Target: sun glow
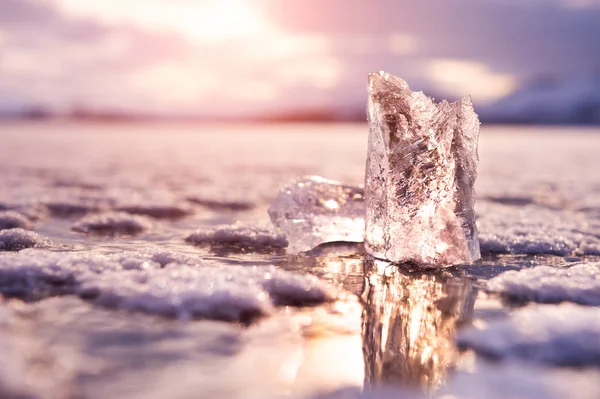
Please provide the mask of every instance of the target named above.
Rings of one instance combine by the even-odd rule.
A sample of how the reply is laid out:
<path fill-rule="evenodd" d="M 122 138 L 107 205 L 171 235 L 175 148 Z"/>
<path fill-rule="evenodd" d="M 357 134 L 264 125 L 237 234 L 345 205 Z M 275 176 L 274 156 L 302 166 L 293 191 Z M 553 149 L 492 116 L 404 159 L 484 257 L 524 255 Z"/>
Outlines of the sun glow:
<path fill-rule="evenodd" d="M 267 35 L 273 31 L 274 27 L 257 6 L 253 4 L 251 0 L 208 0 L 200 2 L 191 2 L 187 1 L 173 2 L 132 0 L 125 2 L 118 0 L 94 1 L 84 2 L 77 0 L 55 0 L 64 10 L 72 15 L 84 16 L 113 24 L 126 24 L 152 30 L 178 32 L 188 38 L 201 44 L 256 37 L 258 35 Z"/>
<path fill-rule="evenodd" d="M 205 7 L 201 8 L 197 13 L 187 13 L 181 16 L 177 20 L 178 27 L 186 35 L 195 40 L 203 42 L 214 42 L 232 39 L 236 39 L 264 34 L 268 33 L 272 29 L 264 16 L 255 8 L 250 6 L 247 1 L 239 0 L 218 0 L 210 3 Z"/>

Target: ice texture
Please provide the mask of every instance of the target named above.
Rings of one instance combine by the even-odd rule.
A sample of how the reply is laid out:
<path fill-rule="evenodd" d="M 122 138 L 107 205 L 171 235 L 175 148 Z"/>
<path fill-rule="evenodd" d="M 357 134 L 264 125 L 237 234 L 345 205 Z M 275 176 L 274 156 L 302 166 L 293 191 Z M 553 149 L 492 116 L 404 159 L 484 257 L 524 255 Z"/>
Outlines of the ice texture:
<path fill-rule="evenodd" d="M 458 336 L 459 346 L 472 349 L 479 353 L 495 358 L 518 358 L 525 361 L 570 366 L 600 365 L 600 308 L 583 306 L 567 303 L 557 305 L 533 305 L 515 310 L 509 317 L 490 321 L 481 329 L 473 327 L 462 331 Z"/>
<path fill-rule="evenodd" d="M 569 268 L 542 266 L 516 271 L 508 271 L 493 278 L 487 282 L 486 288 L 491 291 L 500 293 L 508 297 L 523 300 L 528 300 L 545 303 L 556 303 L 566 301 L 587 305 L 600 306 L 600 262 L 578 264 Z"/>
<path fill-rule="evenodd" d="M 274 266 L 241 267 L 218 264 L 181 254 L 154 249 L 105 255 L 86 252 L 72 253 L 59 253 L 41 250 L 26 250 L 18 254 L 0 254 L 0 293 L 9 296 L 31 299 L 62 294 L 74 294 L 104 306 L 179 318 L 203 318 L 233 321 L 250 321 L 257 317 L 271 314 L 277 305 L 311 305 L 335 300 L 338 296 L 338 291 L 312 275 L 300 275 L 278 269 Z"/>
<path fill-rule="evenodd" d="M 186 242 L 198 246 L 208 246 L 225 248 L 229 250 L 267 250 L 280 249 L 287 246 L 287 240 L 279 233 L 271 228 L 267 228 L 259 225 L 255 226 L 245 225 L 237 223 L 233 225 L 224 225 L 204 228 L 200 229 L 186 237 Z"/>
<path fill-rule="evenodd" d="M 478 206 L 481 252 L 488 253 L 550 254 L 562 256 L 579 255 L 600 255 L 600 226 L 595 217 L 591 217 L 583 213 L 570 210 L 552 209 L 533 204 L 516 207 L 480 201 Z"/>
<path fill-rule="evenodd" d="M 152 224 L 147 218 L 137 215 L 133 215 L 123 212 L 107 212 L 107 213 L 88 215 L 79 220 L 72 226 L 72 230 L 84 233 L 103 234 L 117 235 L 126 234 L 137 234 L 142 232 L 151 228 Z"/>
<path fill-rule="evenodd" d="M 396 262 L 411 262 L 433 266 L 439 266 L 472 262 L 480 257 L 474 208 L 474 185 L 477 173 L 479 120 L 468 97 L 453 103 L 443 101 L 438 104 L 421 92 L 412 92 L 404 80 L 383 72 L 369 74 L 368 117 L 370 128 L 365 184 L 366 214 L 365 247 L 372 256 Z"/>
<path fill-rule="evenodd" d="M 0 211 L 0 230 L 16 228 L 28 229 L 32 229 L 32 224 L 29 218 L 22 214 L 18 212 L 14 211 Z"/>
<path fill-rule="evenodd" d="M 41 236 L 34 232 L 25 230 L 20 228 L 12 228 L 14 229 L 0 230 L 0 251 L 19 251 L 23 249 L 35 247 L 40 248 L 48 247 L 51 243 L 49 239 Z"/>
<path fill-rule="evenodd" d="M 296 253 L 310 250 L 321 244 L 331 242 L 362 242 L 364 237 L 364 191 L 361 187 L 346 185 L 336 181 L 328 180 L 318 176 L 307 176 L 293 181 L 281 189 L 277 197 L 267 210 L 274 225 L 282 230 L 289 243 L 288 252 Z"/>

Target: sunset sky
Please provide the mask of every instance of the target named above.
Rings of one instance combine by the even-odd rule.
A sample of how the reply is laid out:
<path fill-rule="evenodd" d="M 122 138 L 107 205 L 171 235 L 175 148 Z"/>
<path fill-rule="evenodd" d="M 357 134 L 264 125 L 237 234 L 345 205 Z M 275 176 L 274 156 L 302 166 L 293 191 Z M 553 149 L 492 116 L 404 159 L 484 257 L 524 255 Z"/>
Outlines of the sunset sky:
<path fill-rule="evenodd" d="M 36 104 L 60 111 L 77 107 L 172 114 L 232 115 L 321 107 L 352 111 L 365 102 L 366 73 L 382 69 L 407 79 L 412 86 L 438 96 L 472 95 L 476 103 L 489 104 L 540 77 L 566 78 L 600 73 L 600 0 L 234 0 L 0 0 L 0 111 Z"/>

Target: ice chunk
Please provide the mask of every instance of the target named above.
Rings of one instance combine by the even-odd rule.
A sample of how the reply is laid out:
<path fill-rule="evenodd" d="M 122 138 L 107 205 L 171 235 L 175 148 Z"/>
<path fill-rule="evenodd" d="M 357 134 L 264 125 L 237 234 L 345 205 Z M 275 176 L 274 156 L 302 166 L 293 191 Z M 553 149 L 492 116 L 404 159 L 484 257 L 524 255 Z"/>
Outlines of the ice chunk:
<path fill-rule="evenodd" d="M 16 228 L 31 229 L 32 225 L 31 221 L 24 215 L 18 212 L 12 211 L 0 211 L 0 230 Z"/>
<path fill-rule="evenodd" d="M 201 246 L 205 245 L 217 248 L 222 248 L 230 250 L 253 250 L 257 251 L 279 249 L 286 247 L 287 243 L 286 239 L 279 233 L 271 229 L 259 226 L 246 226 L 239 223 L 234 225 L 224 225 L 200 229 L 186 237 L 186 242 L 194 245 Z"/>
<path fill-rule="evenodd" d="M 86 216 L 78 221 L 72 226 L 72 230 L 84 233 L 105 234 L 117 235 L 120 234 L 137 234 L 149 229 L 153 226 L 147 218 L 122 212 L 109 212 L 105 213 Z"/>
<path fill-rule="evenodd" d="M 600 262 L 579 264 L 568 268 L 562 268 L 542 266 L 516 271 L 508 271 L 497 276 L 487 283 L 487 290 L 501 293 L 506 296 L 513 298 L 546 303 L 556 303 L 564 301 L 568 301 L 586 305 L 600 306 Z"/>
<path fill-rule="evenodd" d="M 30 248 L 34 247 L 41 248 L 47 247 L 51 244 L 50 240 L 37 234 L 37 233 L 18 228 L 12 228 L 14 229 L 0 230 L 0 251 L 19 251 L 26 248 Z"/>
<path fill-rule="evenodd" d="M 535 305 L 515 310 L 511 316 L 489 322 L 481 330 L 473 327 L 460 333 L 458 337 L 459 346 L 473 349 L 477 352 L 496 358 L 518 358 L 528 361 L 561 365 L 579 366 L 590 365 L 600 365 L 600 309 L 566 303 L 559 305 Z"/>
<path fill-rule="evenodd" d="M 295 253 L 309 250 L 323 243 L 340 241 L 351 242 L 362 242 L 364 235 L 364 190 L 360 187 L 347 185 L 317 176 L 311 176 L 295 180 L 284 187 L 268 210 L 270 218 L 274 225 L 282 230 L 289 242 L 288 251 Z"/>
<path fill-rule="evenodd" d="M 413 92 L 403 80 L 384 72 L 369 74 L 368 116 L 370 131 L 365 183 L 366 213 L 366 229 L 365 238 L 367 251 L 376 257 L 396 262 L 410 262 L 435 266 L 472 262 L 480 257 L 474 209 L 474 185 L 477 173 L 479 120 L 468 97 L 453 103 L 443 101 L 438 104 L 421 92 Z"/>

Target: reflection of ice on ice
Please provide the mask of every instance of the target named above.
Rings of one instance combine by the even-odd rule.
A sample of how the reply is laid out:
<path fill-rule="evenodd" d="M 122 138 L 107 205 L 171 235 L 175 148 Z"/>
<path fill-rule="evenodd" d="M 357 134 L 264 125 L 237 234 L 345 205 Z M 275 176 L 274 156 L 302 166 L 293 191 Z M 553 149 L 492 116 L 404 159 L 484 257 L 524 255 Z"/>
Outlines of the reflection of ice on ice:
<path fill-rule="evenodd" d="M 365 358 L 366 375 L 365 386 L 373 388 L 390 384 L 397 384 L 435 390 L 445 381 L 448 368 L 456 361 L 457 353 L 454 343 L 454 335 L 459 324 L 471 319 L 476 294 L 469 279 L 446 279 L 438 275 L 425 273 L 413 274 L 401 271 L 396 267 L 387 262 L 366 258 L 365 265 L 366 286 L 362 296 L 365 306 L 363 317 L 363 350 Z"/>
<path fill-rule="evenodd" d="M 295 180 L 283 188 L 269 208 L 269 215 L 274 225 L 282 230 L 289 242 L 288 251 L 295 253 L 309 250 L 323 243 L 340 241 L 351 242 L 362 242 L 364 231 L 364 213 L 363 188 L 347 185 L 334 181 L 315 176 L 311 176 Z"/>

